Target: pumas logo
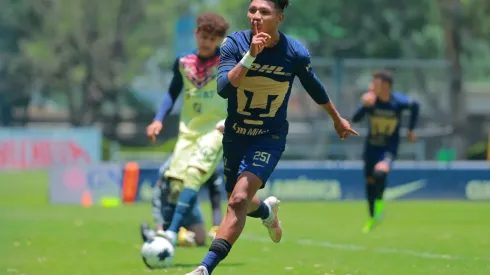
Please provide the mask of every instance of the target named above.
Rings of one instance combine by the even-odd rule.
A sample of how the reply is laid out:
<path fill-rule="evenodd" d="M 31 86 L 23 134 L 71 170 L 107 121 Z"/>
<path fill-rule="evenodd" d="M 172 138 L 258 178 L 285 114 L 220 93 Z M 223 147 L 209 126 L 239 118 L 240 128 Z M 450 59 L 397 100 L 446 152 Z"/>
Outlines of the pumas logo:
<path fill-rule="evenodd" d="M 263 65 L 255 63 L 254 63 L 250 66 L 252 67 L 248 70 L 254 71 L 263 72 L 270 74 L 280 75 L 285 76 L 291 76 L 291 73 L 284 72 L 284 67 L 268 65 Z"/>

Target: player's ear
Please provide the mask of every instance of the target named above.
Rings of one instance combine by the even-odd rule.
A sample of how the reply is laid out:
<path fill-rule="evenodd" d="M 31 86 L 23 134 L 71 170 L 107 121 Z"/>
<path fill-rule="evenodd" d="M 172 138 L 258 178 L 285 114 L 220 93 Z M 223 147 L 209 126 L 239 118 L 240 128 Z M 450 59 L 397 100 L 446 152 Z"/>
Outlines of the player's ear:
<path fill-rule="evenodd" d="M 281 12 L 277 18 L 277 24 L 279 24 L 283 22 L 284 18 L 284 13 Z"/>

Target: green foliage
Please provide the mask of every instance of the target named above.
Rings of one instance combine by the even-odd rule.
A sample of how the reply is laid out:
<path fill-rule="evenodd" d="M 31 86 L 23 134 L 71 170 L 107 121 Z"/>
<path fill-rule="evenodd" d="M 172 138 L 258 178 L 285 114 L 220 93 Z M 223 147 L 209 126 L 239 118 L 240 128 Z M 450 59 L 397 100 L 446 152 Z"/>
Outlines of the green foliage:
<path fill-rule="evenodd" d="M 482 141 L 472 145 L 467 149 L 466 154 L 466 158 L 469 160 L 486 160 L 487 158 L 487 149 L 488 151 L 487 145 L 488 147 L 487 142 Z"/>

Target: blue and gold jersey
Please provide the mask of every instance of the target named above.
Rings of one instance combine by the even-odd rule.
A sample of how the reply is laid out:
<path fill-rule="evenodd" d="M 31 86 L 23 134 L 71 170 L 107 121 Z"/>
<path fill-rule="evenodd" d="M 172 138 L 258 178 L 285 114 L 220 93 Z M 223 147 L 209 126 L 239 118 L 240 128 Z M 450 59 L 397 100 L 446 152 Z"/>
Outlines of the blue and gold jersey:
<path fill-rule="evenodd" d="M 370 107 L 367 107 L 361 104 L 355 113 L 352 120 L 354 122 L 358 122 L 366 115 L 368 116 L 369 130 L 366 142 L 366 147 L 382 147 L 388 149 L 395 155 L 399 144 L 400 134 L 400 130 L 402 114 L 404 110 L 411 110 L 411 114 L 409 124 L 408 126 L 410 130 L 414 129 L 416 125 L 419 113 L 419 106 L 418 102 L 398 92 L 392 92 L 391 98 L 388 102 L 384 102 L 377 99 L 374 105 Z"/>
<path fill-rule="evenodd" d="M 294 78 L 298 77 L 305 89 L 318 104 L 325 104 L 329 102 L 329 98 L 323 86 L 313 72 L 310 62 L 310 56 L 306 48 L 299 42 L 281 33 L 279 42 L 273 48 L 265 48 L 257 57 L 239 87 L 233 87 L 228 79 L 228 74 L 240 61 L 250 48 L 253 33 L 249 30 L 233 33 L 225 39 L 221 47 L 220 63 L 218 74 L 218 94 L 228 100 L 228 115 L 225 126 L 225 136 L 258 137 L 266 135 L 272 135 L 284 139 L 288 132 L 287 111 L 287 106 Z"/>

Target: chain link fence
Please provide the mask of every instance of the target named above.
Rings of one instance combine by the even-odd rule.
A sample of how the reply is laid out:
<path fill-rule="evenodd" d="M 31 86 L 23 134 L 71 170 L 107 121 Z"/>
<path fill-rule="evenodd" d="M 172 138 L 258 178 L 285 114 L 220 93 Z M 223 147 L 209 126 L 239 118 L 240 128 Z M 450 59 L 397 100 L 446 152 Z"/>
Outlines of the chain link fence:
<path fill-rule="evenodd" d="M 322 82 L 328 87 L 329 93 L 343 116 L 351 117 L 360 101 L 360 96 L 366 91 L 371 80 L 373 72 L 379 69 L 388 69 L 393 72 L 396 90 L 420 101 L 421 105 L 421 113 L 417 133 L 419 138 L 416 144 L 409 144 L 403 137 L 400 152 L 399 159 L 411 159 L 416 160 L 433 159 L 439 150 L 449 142 L 448 138 L 452 131 L 450 124 L 451 111 L 449 107 L 449 85 L 448 76 L 449 65 L 446 61 L 436 60 L 386 60 L 352 59 L 339 60 L 323 58 L 313 58 L 312 62 L 316 73 Z M 291 96 L 288 118 L 291 123 L 287 149 L 285 153 L 285 158 L 292 159 L 339 159 L 343 160 L 360 159 L 364 138 L 352 138 L 345 142 L 340 142 L 336 136 L 331 123 L 321 109 L 317 107 L 297 80 Z M 367 132 L 367 126 L 364 122 L 355 126 L 364 137 Z M 408 117 L 404 117 L 403 125 L 407 125 Z M 406 133 L 406 128 L 402 133 L 402 138 Z"/>

